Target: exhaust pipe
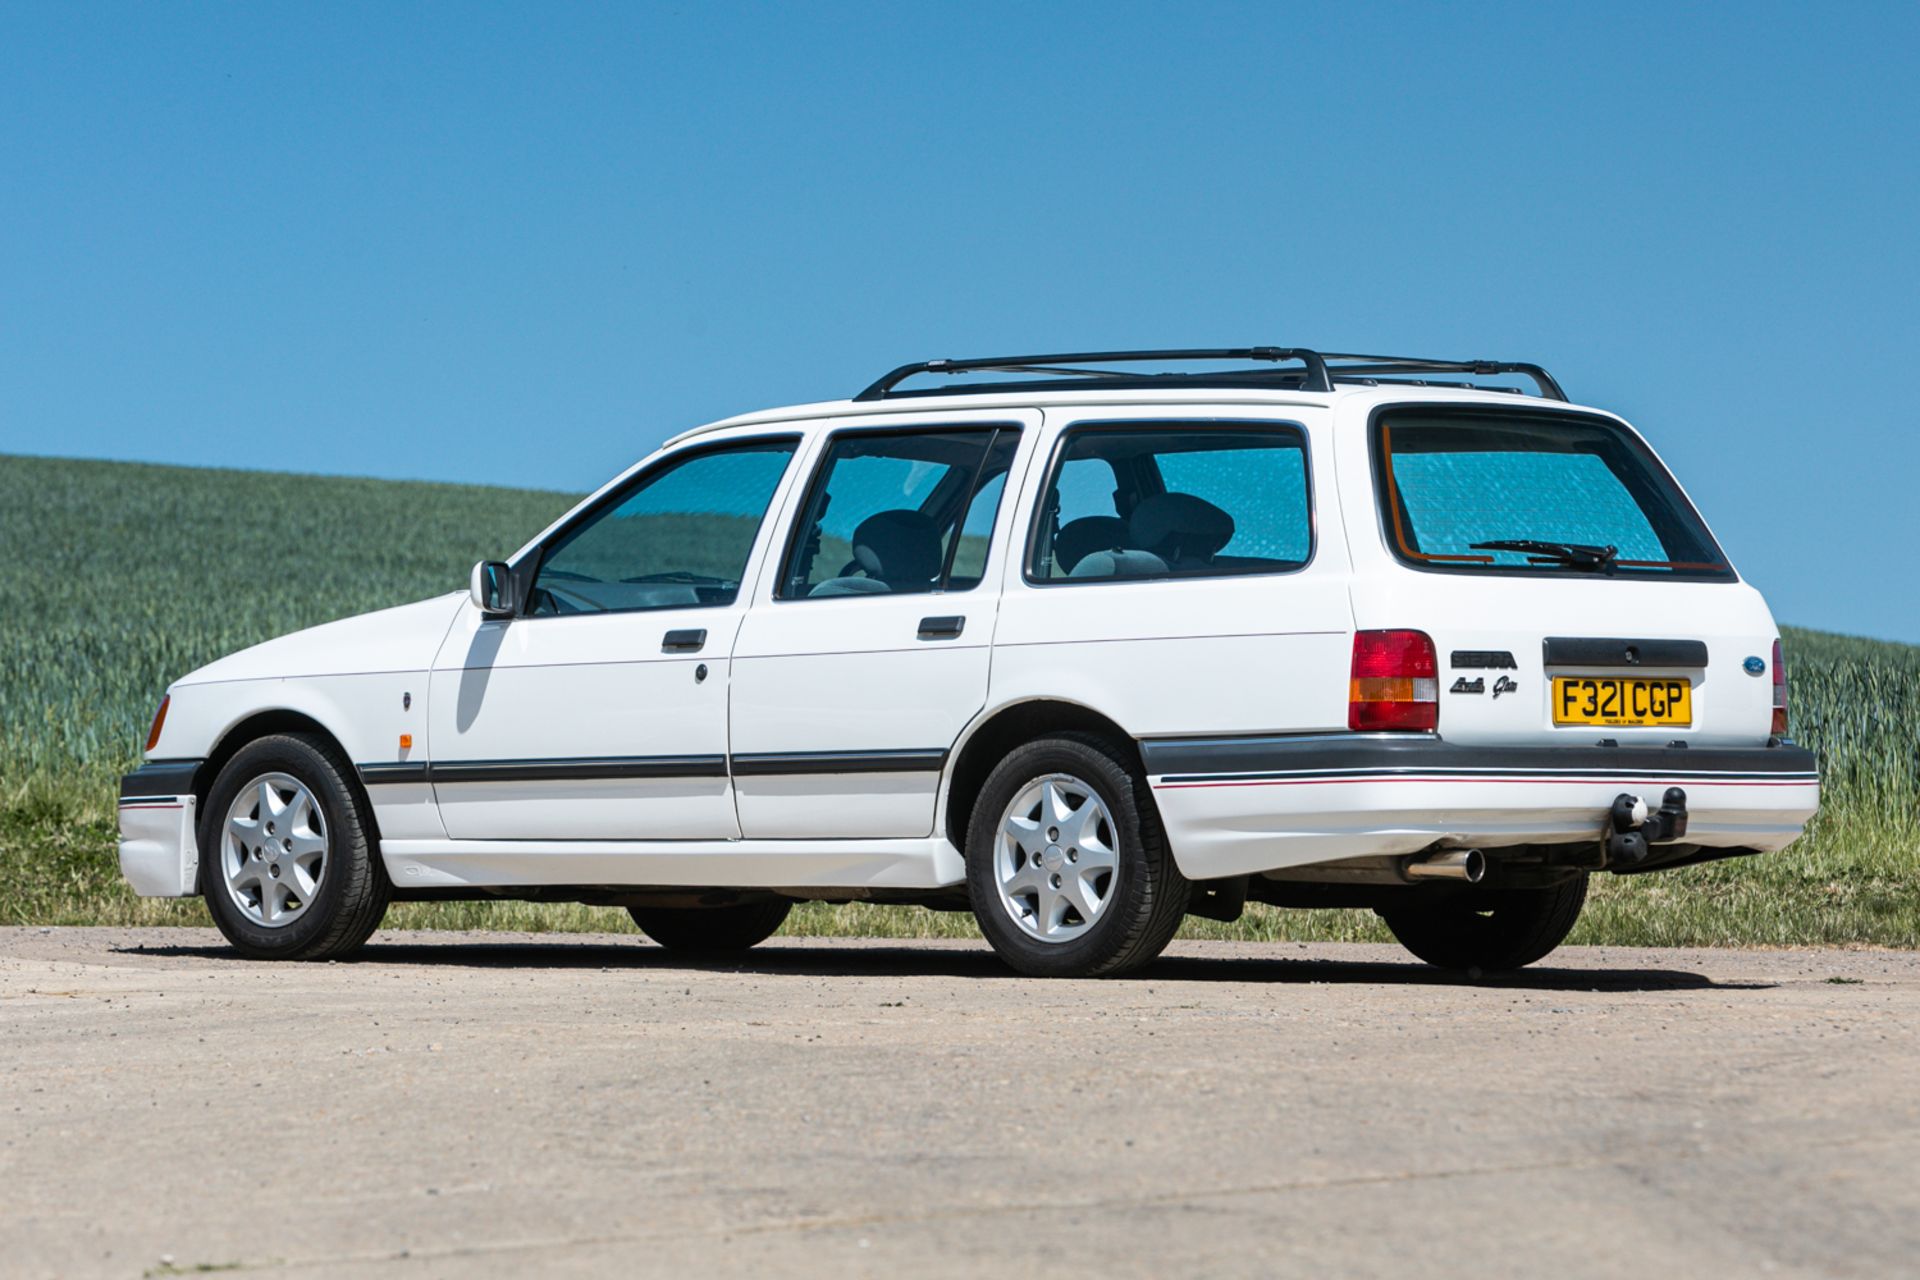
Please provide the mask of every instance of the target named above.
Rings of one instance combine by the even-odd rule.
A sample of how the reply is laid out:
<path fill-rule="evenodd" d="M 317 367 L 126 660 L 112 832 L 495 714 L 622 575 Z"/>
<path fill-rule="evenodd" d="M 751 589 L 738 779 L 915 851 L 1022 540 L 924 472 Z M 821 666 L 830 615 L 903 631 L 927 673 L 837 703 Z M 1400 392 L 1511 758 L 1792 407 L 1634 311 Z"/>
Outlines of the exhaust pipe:
<path fill-rule="evenodd" d="M 1458 849 L 1439 852 L 1423 859 L 1410 861 L 1403 867 L 1403 873 L 1409 881 L 1447 880 L 1477 883 L 1483 879 L 1486 871 L 1486 857 L 1479 849 Z"/>

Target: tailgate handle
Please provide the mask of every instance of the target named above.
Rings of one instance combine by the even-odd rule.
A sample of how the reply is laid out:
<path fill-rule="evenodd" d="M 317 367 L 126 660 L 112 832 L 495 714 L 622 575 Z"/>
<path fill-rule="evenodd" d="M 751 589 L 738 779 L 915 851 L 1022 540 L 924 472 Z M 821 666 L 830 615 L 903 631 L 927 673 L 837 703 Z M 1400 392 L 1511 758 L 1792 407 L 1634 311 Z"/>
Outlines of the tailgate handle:
<path fill-rule="evenodd" d="M 1708 665 L 1708 647 L 1703 641 L 1690 640 L 1572 637 L 1547 637 L 1543 644 L 1544 663 L 1549 667 L 1625 667 L 1704 668 Z"/>
<path fill-rule="evenodd" d="M 924 617 L 920 620 L 917 635 L 920 640 L 950 639 L 960 637 L 964 628 L 966 618 L 962 615 Z"/>
<path fill-rule="evenodd" d="M 666 631 L 662 646 L 662 652 L 695 652 L 702 648 L 706 640 L 707 632 L 703 629 L 679 629 Z"/>

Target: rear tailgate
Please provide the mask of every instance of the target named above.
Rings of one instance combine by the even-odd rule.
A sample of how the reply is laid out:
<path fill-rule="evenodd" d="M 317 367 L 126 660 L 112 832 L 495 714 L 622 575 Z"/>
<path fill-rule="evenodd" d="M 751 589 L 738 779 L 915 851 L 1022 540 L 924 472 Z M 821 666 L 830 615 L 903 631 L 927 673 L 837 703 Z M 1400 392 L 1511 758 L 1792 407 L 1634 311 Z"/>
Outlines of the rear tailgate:
<path fill-rule="evenodd" d="M 1771 727 L 1773 621 L 1759 594 L 1739 580 L 1700 517 L 1656 456 L 1627 425 L 1605 414 L 1538 404 L 1387 404 L 1370 415 L 1368 441 L 1372 497 L 1381 535 L 1380 571 L 1357 574 L 1353 600 L 1361 628 L 1419 628 L 1436 642 L 1440 736 L 1462 745 L 1579 746 L 1611 741 L 1621 746 L 1760 746 Z M 1362 561 L 1379 555 L 1357 537 Z"/>
<path fill-rule="evenodd" d="M 1439 735 L 1461 745 L 1576 746 L 1611 740 L 1621 745 L 1758 746 L 1768 739 L 1772 712 L 1771 653 L 1777 631 L 1759 594 L 1741 583 L 1636 582 L 1590 578 L 1522 579 L 1504 576 L 1431 575 L 1405 570 L 1392 584 L 1355 586 L 1356 621 L 1361 628 L 1419 627 L 1433 638 L 1438 656 Z"/>

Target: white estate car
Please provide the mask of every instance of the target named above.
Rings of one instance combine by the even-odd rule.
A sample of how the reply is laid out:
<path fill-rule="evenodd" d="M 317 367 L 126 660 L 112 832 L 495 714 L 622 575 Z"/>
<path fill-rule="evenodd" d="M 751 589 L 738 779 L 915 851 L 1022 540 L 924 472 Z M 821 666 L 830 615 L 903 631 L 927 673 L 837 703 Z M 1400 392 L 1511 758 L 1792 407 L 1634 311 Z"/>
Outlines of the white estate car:
<path fill-rule="evenodd" d="M 1412 953 L 1438 965 L 1498 969 L 1537 961 L 1569 933 L 1593 872 L 1634 873 L 1783 848 L 1817 809 L 1819 783 L 1811 753 L 1787 742 L 1786 686 L 1776 625 L 1657 457 L 1618 416 L 1572 406 L 1539 367 L 1245 348 L 923 362 L 896 370 L 853 399 L 749 414 L 684 433 L 580 504 L 506 562 L 477 565 L 467 591 L 309 629 L 219 660 L 172 685 L 120 804 L 121 867 L 139 894 L 205 897 L 223 933 L 248 956 L 318 958 L 359 945 L 392 899 L 519 898 L 625 905 L 641 929 L 668 947 L 724 952 L 764 940 L 797 900 L 858 900 L 972 910 L 992 947 L 1019 971 L 1053 975 L 1113 974 L 1152 959 L 1188 913 L 1232 920 L 1246 903 L 1375 909 Z M 1532 379 L 1537 395 L 1483 383 L 1513 373 Z"/>

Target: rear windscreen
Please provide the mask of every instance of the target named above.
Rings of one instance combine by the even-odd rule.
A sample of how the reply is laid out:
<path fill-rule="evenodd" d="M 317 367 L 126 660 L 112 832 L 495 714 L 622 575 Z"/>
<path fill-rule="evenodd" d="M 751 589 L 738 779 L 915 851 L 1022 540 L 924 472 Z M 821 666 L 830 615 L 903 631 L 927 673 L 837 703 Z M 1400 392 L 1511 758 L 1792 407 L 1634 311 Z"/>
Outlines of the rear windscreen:
<path fill-rule="evenodd" d="M 1423 408 L 1385 411 L 1374 422 L 1376 477 L 1389 544 L 1401 559 L 1421 567 L 1463 570 L 1651 576 L 1730 577 L 1732 572 L 1704 525 L 1660 464 L 1632 433 L 1603 419 L 1494 411 Z"/>

